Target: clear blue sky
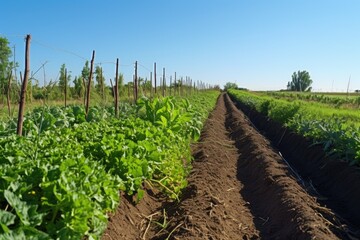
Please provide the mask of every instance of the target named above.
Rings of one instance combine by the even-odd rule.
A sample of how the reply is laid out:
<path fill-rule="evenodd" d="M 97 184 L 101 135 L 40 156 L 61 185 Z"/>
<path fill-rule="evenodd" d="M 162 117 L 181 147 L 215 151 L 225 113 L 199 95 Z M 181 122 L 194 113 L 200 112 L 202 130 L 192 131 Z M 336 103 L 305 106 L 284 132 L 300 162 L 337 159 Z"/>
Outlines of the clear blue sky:
<path fill-rule="evenodd" d="M 148 77 L 153 68 L 153 63 L 157 62 L 159 74 L 165 66 L 167 78 L 177 72 L 178 76 L 189 76 L 193 79 L 223 86 L 227 82 L 235 82 L 240 86 L 255 90 L 277 90 L 285 88 L 293 72 L 299 70 L 308 70 L 314 82 L 313 89 L 317 91 L 346 91 L 348 81 L 351 74 L 350 90 L 360 89 L 360 1 L 356 0 L 186 0 L 136 0 L 71 1 L 69 0 L 55 1 L 4 0 L 1 4 L 1 20 L 0 35 L 8 38 L 12 46 L 16 45 L 16 60 L 20 65 L 19 71 L 24 69 L 24 36 L 28 33 L 32 35 L 31 51 L 31 67 L 34 72 L 45 62 L 45 81 L 56 80 L 61 64 L 65 63 L 72 76 L 79 75 L 86 59 L 90 60 L 92 50 L 96 50 L 95 63 L 101 63 L 104 69 L 107 81 L 115 76 L 115 66 L 112 62 L 119 58 L 121 63 L 120 71 L 124 74 L 126 82 L 131 80 L 134 68 L 133 63 L 137 60 L 139 64 L 139 76 Z M 44 70 L 34 76 L 42 83 L 44 79 Z"/>

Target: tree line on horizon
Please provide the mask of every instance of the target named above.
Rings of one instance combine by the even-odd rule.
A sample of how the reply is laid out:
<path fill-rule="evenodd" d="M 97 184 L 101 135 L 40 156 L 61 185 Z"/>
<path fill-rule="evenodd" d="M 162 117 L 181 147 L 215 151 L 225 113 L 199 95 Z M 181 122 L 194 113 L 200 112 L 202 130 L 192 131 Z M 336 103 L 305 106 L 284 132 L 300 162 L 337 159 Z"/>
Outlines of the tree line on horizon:
<path fill-rule="evenodd" d="M 313 82 L 308 72 L 304 70 L 305 71 L 300 71 L 292 73 L 292 80 L 288 82 L 287 86 L 286 91 L 291 91 L 310 92 L 312 89 L 311 85 Z M 227 82 L 224 86 L 224 90 L 232 89 L 247 90 L 249 90 L 245 88 L 241 88 L 235 83 L 231 82 Z"/>

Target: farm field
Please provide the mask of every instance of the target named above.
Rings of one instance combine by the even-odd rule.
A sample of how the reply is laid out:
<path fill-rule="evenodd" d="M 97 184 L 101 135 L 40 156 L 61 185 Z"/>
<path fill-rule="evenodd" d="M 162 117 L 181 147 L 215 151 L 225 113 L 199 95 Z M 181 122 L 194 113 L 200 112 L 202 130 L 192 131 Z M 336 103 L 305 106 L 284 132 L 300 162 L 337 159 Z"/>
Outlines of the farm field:
<path fill-rule="evenodd" d="M 320 103 L 332 106 L 332 107 L 350 109 L 359 109 L 360 103 L 360 93 L 327 93 L 305 92 L 284 92 L 268 91 L 266 92 L 256 92 L 260 95 L 273 97 L 277 99 L 285 99 L 290 101 L 299 100 L 310 102 Z"/>
<path fill-rule="evenodd" d="M 0 240 L 256 240 L 291 240 L 360 240 L 360 31 L 360 1 L 172 1 L 66 1 L 3 1 L 0 37 Z"/>
<path fill-rule="evenodd" d="M 190 169 L 191 154 L 190 149 L 190 142 L 195 141 L 199 138 L 203 122 L 214 105 L 218 94 L 216 90 L 189 96 L 190 100 L 179 98 L 156 98 L 152 100 L 145 98 L 140 99 L 136 105 L 123 104 L 120 108 L 120 115 L 117 119 L 114 115 L 114 108 L 92 107 L 86 116 L 84 107 L 80 106 L 36 108 L 26 114 L 24 120 L 23 137 L 16 136 L 16 119 L 1 122 L 0 139 L 0 192 L 1 220 L 0 239 L 80 239 L 84 237 L 91 239 L 98 239 L 107 225 L 107 214 L 116 209 L 120 201 L 119 190 L 128 196 L 133 196 L 138 203 L 144 195 L 143 184 L 147 183 L 162 192 L 170 199 L 177 199 L 181 190 L 187 185 L 186 177 Z"/>
<path fill-rule="evenodd" d="M 148 186 L 143 200 L 134 205 L 134 199 L 126 198 L 111 218 L 102 239 L 356 239 L 360 237 L 359 192 L 360 180 L 358 170 L 345 162 L 330 159 L 319 146 L 308 147 L 312 144 L 305 137 L 289 132 L 285 134 L 282 125 L 266 118 L 240 102 L 231 100 L 225 92 L 218 99 L 216 107 L 207 120 L 198 143 L 192 146 L 193 166 L 188 179 L 188 185 L 181 196 L 180 201 L 167 201 L 163 194 Z"/>
<path fill-rule="evenodd" d="M 16 120 L 12 119 L 2 121 L 0 127 L 1 166 L 0 193 L 2 228 L 0 239 L 80 239 L 84 237 L 91 239 L 247 239 L 355 239 L 360 237 L 359 174 L 356 123 L 358 116 L 356 110 L 344 109 L 336 111 L 338 117 L 347 117 L 332 123 L 334 112 L 331 107 L 317 111 L 315 116 L 310 114 L 317 107 L 316 103 L 299 103 L 232 89 L 220 95 L 218 91 L 201 91 L 186 98 L 172 97 L 148 99 L 143 97 L 134 105 L 124 103 L 120 105 L 120 116 L 115 119 L 113 107 L 91 107 L 87 116 L 82 106 L 34 108 L 25 115 L 23 137 L 16 136 Z M 318 129 L 328 129 L 328 135 Z M 344 124 L 334 129 L 337 123 Z"/>

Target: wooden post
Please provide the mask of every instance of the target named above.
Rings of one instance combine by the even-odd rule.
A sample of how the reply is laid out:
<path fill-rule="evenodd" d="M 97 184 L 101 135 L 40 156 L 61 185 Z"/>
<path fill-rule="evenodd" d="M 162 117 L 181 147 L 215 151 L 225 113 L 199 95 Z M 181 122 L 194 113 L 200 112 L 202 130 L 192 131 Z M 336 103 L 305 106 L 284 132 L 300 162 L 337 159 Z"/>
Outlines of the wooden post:
<path fill-rule="evenodd" d="M 193 91 L 192 86 L 192 79 L 190 79 L 190 83 L 189 87 L 190 91 L 190 96 L 193 92 L 192 89 Z"/>
<path fill-rule="evenodd" d="M 17 130 L 17 134 L 22 137 L 23 121 L 24 111 L 26 94 L 26 90 L 29 77 L 30 69 L 30 45 L 31 35 L 28 34 L 26 37 L 26 42 L 25 61 L 25 68 L 24 79 L 22 83 L 20 98 L 19 109 L 18 115 Z"/>
<path fill-rule="evenodd" d="M 89 79 L 87 88 L 86 101 L 86 116 L 87 116 L 89 108 L 90 100 L 91 83 L 92 79 L 93 69 L 95 54 L 95 50 L 93 50 L 91 62 L 90 71 Z"/>
<path fill-rule="evenodd" d="M 152 98 L 153 94 L 153 92 L 152 85 L 153 87 L 152 82 L 152 72 L 150 72 L 150 98 Z"/>
<path fill-rule="evenodd" d="M 192 85 L 192 81 L 190 77 L 188 79 L 188 83 L 189 95 L 191 95 Z"/>
<path fill-rule="evenodd" d="M 112 89 L 111 93 L 114 99 L 114 105 L 115 103 L 115 89 L 113 85 L 112 79 L 110 79 L 111 91 Z"/>
<path fill-rule="evenodd" d="M 155 89 L 154 87 L 155 94 L 155 96 L 157 92 L 156 91 L 157 86 L 156 73 L 156 61 L 154 64 L 154 85 Z"/>
<path fill-rule="evenodd" d="M 165 96 L 165 91 L 166 85 L 165 72 L 165 68 L 163 68 L 163 75 L 162 82 L 163 80 L 162 87 L 162 94 L 164 98 Z"/>
<path fill-rule="evenodd" d="M 176 80 L 176 73 L 175 71 L 173 86 L 174 84 L 173 95 L 176 96 L 176 90 L 177 88 L 176 83 L 177 85 Z"/>
<path fill-rule="evenodd" d="M 67 106 L 67 70 L 65 67 L 65 77 L 64 81 L 65 85 L 64 91 L 64 95 L 65 109 Z"/>
<path fill-rule="evenodd" d="M 189 77 L 186 77 L 186 84 L 185 82 L 186 86 L 186 94 L 188 97 L 189 91 Z"/>
<path fill-rule="evenodd" d="M 118 109 L 119 111 L 118 102 L 119 95 L 118 90 L 119 92 L 118 76 L 119 60 L 117 57 L 116 65 L 116 69 L 115 84 L 115 91 L 114 91 L 115 96 L 114 100 L 115 98 L 115 116 L 118 117 Z"/>
<path fill-rule="evenodd" d="M 180 95 L 183 96 L 183 77 L 181 77 L 180 90 Z"/>
<path fill-rule="evenodd" d="M 101 66 L 100 71 L 101 69 L 100 73 L 101 77 L 100 75 L 101 83 L 101 89 L 102 99 L 105 103 L 106 101 L 105 88 L 104 84 L 105 86 L 105 79 L 103 79 L 103 70 Z"/>
<path fill-rule="evenodd" d="M 191 90 L 192 86 L 190 77 L 188 77 L 188 94 L 191 95 Z"/>
<path fill-rule="evenodd" d="M 171 97 L 171 90 L 172 80 L 172 76 L 170 76 L 170 80 L 169 89 L 169 94 Z"/>
<path fill-rule="evenodd" d="M 137 76 L 138 78 L 137 73 L 137 61 L 135 61 L 135 68 L 134 83 L 134 103 L 136 104 L 138 97 L 138 84 L 137 79 L 138 81 Z"/>

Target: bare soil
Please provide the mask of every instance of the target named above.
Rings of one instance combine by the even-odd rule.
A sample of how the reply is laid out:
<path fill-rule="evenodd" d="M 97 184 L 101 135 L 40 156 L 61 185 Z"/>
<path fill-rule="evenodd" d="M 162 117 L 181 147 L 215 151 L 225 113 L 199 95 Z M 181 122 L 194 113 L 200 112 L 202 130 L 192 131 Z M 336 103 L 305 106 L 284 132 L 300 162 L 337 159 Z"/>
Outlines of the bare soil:
<path fill-rule="evenodd" d="M 356 213 L 351 214 L 340 209 L 347 209 L 346 203 L 338 203 L 338 196 L 332 201 L 330 195 L 321 195 L 312 183 L 308 181 L 309 172 L 303 169 L 307 177 L 306 181 L 293 165 L 296 161 L 283 158 L 273 143 L 262 135 L 258 131 L 242 112 L 238 110 L 226 94 L 221 94 L 216 107 L 205 124 L 199 143 L 193 146 L 193 169 L 188 179 L 190 185 L 184 190 L 180 202 L 172 202 L 148 186 L 144 199 L 137 204 L 130 198 L 122 196 L 122 201 L 115 215 L 111 217 L 107 231 L 103 234 L 103 239 L 357 239 Z M 297 142 L 287 142 L 288 145 L 297 145 Z M 331 208 L 327 207 L 327 202 L 332 202 Z M 279 135 L 285 134 L 279 130 Z M 290 156 L 287 150 L 286 156 Z"/>

